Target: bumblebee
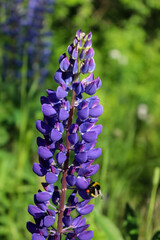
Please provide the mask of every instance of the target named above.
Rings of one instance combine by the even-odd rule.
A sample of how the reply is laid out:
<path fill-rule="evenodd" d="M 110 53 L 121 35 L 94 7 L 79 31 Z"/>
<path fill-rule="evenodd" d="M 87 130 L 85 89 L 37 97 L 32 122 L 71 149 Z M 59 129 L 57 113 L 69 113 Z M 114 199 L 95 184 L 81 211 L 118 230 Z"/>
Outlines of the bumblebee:
<path fill-rule="evenodd" d="M 101 193 L 100 184 L 97 182 L 92 182 L 88 187 L 86 190 L 86 193 L 91 197 L 95 198 L 99 196 L 100 194 L 101 198 L 103 198 L 103 194 Z"/>

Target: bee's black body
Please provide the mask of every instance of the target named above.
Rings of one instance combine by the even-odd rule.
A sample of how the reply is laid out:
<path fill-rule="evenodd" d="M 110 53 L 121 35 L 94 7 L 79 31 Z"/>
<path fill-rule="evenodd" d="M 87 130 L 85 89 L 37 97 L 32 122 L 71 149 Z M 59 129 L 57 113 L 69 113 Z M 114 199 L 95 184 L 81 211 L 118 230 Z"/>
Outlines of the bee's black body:
<path fill-rule="evenodd" d="M 94 198 L 99 196 L 99 195 L 103 196 L 102 195 L 100 187 L 100 184 L 97 182 L 92 182 L 88 187 L 86 190 L 86 192 L 89 196 Z"/>

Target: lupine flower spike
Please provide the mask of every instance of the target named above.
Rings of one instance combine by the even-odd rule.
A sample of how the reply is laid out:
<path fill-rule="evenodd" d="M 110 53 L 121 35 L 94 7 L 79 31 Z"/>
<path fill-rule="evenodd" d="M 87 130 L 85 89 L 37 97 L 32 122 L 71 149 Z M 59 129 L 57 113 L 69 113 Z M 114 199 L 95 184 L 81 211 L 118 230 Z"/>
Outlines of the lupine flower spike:
<path fill-rule="evenodd" d="M 59 84 L 56 91 L 47 89 L 47 97 L 43 96 L 41 98 L 42 110 L 44 117 L 43 121 L 37 120 L 36 125 L 37 129 L 43 136 L 43 138 L 39 137 L 37 139 L 39 163 L 33 163 L 33 170 L 37 175 L 41 177 L 45 176 L 46 181 L 41 183 L 45 191 L 39 190 L 34 197 L 35 205 L 29 205 L 28 211 L 33 217 L 36 223 L 28 222 L 27 227 L 32 234 L 32 240 L 61 240 L 63 235 L 66 240 L 74 239 L 85 240 L 89 240 L 93 238 L 93 231 L 87 229 L 90 225 L 85 223 L 86 221 L 83 215 L 89 214 L 94 208 L 94 204 L 88 204 L 94 195 L 89 190 L 94 187 L 91 181 L 91 176 L 97 172 L 99 168 L 99 164 L 93 164 L 95 160 L 101 155 L 101 148 L 94 148 L 97 141 L 97 136 L 102 132 L 102 125 L 96 125 L 98 118 L 102 113 L 103 109 L 99 102 L 98 96 L 92 96 L 83 100 L 83 93 L 90 95 L 95 94 L 97 89 L 101 86 L 101 81 L 99 77 L 95 78 L 93 72 L 95 68 L 95 63 L 93 58 L 94 54 L 91 40 L 92 36 L 91 32 L 87 35 L 79 29 L 73 42 L 67 49 L 68 55 L 62 54 L 59 59 L 59 68 L 54 76 L 55 81 Z M 59 177 L 61 180 L 61 187 L 55 186 Z M 96 183 L 96 189 L 94 194 L 100 193 L 100 189 Z M 77 216 L 71 214 L 76 209 Z M 71 160 L 71 152 L 75 153 L 73 158 Z M 71 101 L 67 100 L 71 92 Z M 86 77 L 80 77 L 87 73 Z M 57 225 L 55 221 L 58 217 Z M 66 200 L 66 195 L 69 196 Z"/>

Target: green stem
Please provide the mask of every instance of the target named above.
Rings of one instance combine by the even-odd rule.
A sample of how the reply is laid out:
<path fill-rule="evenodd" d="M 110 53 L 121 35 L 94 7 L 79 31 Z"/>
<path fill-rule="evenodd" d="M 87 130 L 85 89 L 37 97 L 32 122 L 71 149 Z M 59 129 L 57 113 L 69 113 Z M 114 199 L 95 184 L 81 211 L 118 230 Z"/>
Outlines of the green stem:
<path fill-rule="evenodd" d="M 157 166 L 154 170 L 153 181 L 153 185 L 151 195 L 149 206 L 147 218 L 146 231 L 146 240 L 150 240 L 151 236 L 152 228 L 152 222 L 154 210 L 155 203 L 156 199 L 156 195 L 159 183 L 160 173 L 160 168 L 158 167 Z"/>

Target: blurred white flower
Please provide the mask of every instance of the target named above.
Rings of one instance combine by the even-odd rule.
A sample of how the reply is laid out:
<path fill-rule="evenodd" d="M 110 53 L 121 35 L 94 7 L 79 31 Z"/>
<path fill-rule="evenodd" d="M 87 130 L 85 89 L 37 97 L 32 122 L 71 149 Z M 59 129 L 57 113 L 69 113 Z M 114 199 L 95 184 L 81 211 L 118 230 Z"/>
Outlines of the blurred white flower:
<path fill-rule="evenodd" d="M 137 117 L 141 120 L 146 120 L 148 116 L 148 106 L 145 104 L 139 104 L 137 108 Z"/>
<path fill-rule="evenodd" d="M 117 49 L 113 49 L 109 51 L 109 54 L 110 58 L 117 60 L 119 64 L 124 65 L 128 64 L 128 58 L 126 56 L 122 55 L 120 51 Z"/>

